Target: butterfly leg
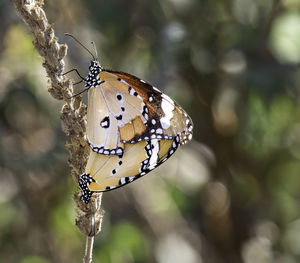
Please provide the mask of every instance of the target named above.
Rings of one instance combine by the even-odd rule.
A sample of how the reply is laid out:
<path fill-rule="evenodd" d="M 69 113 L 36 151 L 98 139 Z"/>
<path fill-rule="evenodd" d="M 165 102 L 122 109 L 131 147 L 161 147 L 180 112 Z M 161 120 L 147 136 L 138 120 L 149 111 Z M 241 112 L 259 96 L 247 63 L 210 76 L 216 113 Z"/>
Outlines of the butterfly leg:
<path fill-rule="evenodd" d="M 83 80 L 81 80 L 72 84 L 74 85 L 72 86 L 79 84 L 83 82 Z"/>
<path fill-rule="evenodd" d="M 77 69 L 75 68 L 73 69 L 72 69 L 62 74 L 63 76 L 72 72 L 75 71 L 79 77 L 80 77 L 82 81 L 86 79 L 85 78 L 81 76 Z"/>

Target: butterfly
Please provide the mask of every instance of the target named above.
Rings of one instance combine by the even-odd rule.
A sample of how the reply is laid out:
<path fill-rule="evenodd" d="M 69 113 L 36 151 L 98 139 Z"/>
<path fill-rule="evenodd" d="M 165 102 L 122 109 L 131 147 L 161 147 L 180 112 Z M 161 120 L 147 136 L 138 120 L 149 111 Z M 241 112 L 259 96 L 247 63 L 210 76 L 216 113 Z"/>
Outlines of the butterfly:
<path fill-rule="evenodd" d="M 90 64 L 88 76 L 82 79 L 85 83 L 85 88 L 88 92 L 88 101 L 86 139 L 92 150 L 84 173 L 79 176 L 79 185 L 83 193 L 82 200 L 88 204 L 93 192 L 108 191 L 127 184 L 146 174 L 164 162 L 175 152 L 179 145 L 185 144 L 192 139 L 193 122 L 185 111 L 173 100 L 168 96 L 143 80 L 127 73 L 104 69 L 90 51 L 76 39 L 70 35 L 94 57 Z"/>
<path fill-rule="evenodd" d="M 130 74 L 111 70 L 104 70 L 96 60 L 91 62 L 89 69 L 89 73 L 86 79 L 85 89 L 88 89 L 87 140 L 93 151 L 105 155 L 122 155 L 124 152 L 124 144 L 128 143 L 133 144 L 143 140 L 156 139 L 172 139 L 179 133 L 182 145 L 192 138 L 192 121 L 181 107 L 168 96 L 144 81 Z"/>
<path fill-rule="evenodd" d="M 93 192 L 102 192 L 115 189 L 130 183 L 151 171 L 167 160 L 176 150 L 180 144 L 180 139 L 178 134 L 173 140 L 163 140 L 153 139 L 146 141 L 141 141 L 135 144 L 124 144 L 124 155 L 108 155 L 98 154 L 92 151 L 91 151 L 84 173 L 79 176 L 79 186 L 83 192 L 81 198 L 86 204 L 90 202 Z"/>
<path fill-rule="evenodd" d="M 103 69 L 97 60 L 93 60 L 89 67 L 89 73 L 85 80 L 85 87 L 88 91 L 87 134 L 87 140 L 92 150 L 84 173 L 79 176 L 79 185 L 83 193 L 82 200 L 88 204 L 93 192 L 98 192 L 111 190 L 127 184 L 146 174 L 167 160 L 177 149 L 179 145 L 185 144 L 192 139 L 193 124 L 191 119 L 181 107 L 167 95 L 144 81 L 127 73 Z"/>

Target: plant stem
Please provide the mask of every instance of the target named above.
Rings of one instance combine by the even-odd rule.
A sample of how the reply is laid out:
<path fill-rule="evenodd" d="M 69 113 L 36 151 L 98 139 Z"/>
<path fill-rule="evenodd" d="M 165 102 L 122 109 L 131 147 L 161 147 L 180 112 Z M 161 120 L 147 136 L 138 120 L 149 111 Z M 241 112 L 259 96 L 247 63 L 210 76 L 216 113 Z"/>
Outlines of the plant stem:
<path fill-rule="evenodd" d="M 86 237 L 86 241 L 85 254 L 83 259 L 83 263 L 91 263 L 92 261 L 92 253 L 94 241 L 94 236 L 88 236 Z"/>

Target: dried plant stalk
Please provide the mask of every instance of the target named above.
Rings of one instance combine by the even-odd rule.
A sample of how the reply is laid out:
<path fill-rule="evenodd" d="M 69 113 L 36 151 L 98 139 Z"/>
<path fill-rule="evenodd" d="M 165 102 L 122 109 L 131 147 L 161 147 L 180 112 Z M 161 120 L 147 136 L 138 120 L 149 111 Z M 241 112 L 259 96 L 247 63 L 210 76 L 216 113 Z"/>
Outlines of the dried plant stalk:
<path fill-rule="evenodd" d="M 49 24 L 44 10 L 42 9 L 43 1 L 27 0 L 12 0 L 15 7 L 21 17 L 31 30 L 34 39 L 33 43 L 37 51 L 44 59 L 43 66 L 46 70 L 48 76 L 50 80 L 50 84 L 48 88 L 49 93 L 57 100 L 63 100 L 66 102 L 63 107 L 61 116 L 62 122 L 62 127 L 67 136 L 66 147 L 70 155 L 68 162 L 72 169 L 71 174 L 74 181 L 78 184 L 78 175 L 80 171 L 80 167 L 84 167 L 86 163 L 89 150 L 87 143 L 84 137 L 86 129 L 85 125 L 86 115 L 86 105 L 83 104 L 80 96 L 69 99 L 73 93 L 73 86 L 71 80 L 61 75 L 64 68 L 64 63 L 63 59 L 67 53 L 67 44 L 58 44 L 58 39 L 55 35 L 53 27 Z M 101 200 L 102 194 L 94 194 L 91 203 L 87 205 L 80 201 L 79 193 L 76 193 L 73 198 L 77 207 L 77 215 L 76 224 L 82 233 L 86 235 L 88 241 L 86 250 L 89 255 L 85 255 L 84 262 L 91 262 L 91 252 L 93 241 L 91 241 L 96 234 L 101 230 L 102 215 L 100 212 Z"/>

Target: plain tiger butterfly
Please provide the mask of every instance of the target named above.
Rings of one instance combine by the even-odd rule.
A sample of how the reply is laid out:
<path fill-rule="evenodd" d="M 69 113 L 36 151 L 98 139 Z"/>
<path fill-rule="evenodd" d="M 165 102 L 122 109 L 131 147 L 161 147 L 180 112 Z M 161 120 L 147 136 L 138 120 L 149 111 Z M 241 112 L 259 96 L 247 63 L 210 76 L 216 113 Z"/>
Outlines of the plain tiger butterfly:
<path fill-rule="evenodd" d="M 87 48 L 82 45 L 76 38 L 72 37 L 93 56 L 87 77 L 82 79 L 85 83 L 85 90 L 88 90 L 87 130 L 86 135 L 87 140 L 92 150 L 89 157 L 84 173 L 79 176 L 79 185 L 83 193 L 82 200 L 88 204 L 93 192 L 99 192 L 111 190 L 125 185 L 143 176 L 164 162 L 175 152 L 179 145 L 183 145 L 192 139 L 193 124 L 191 119 L 179 105 L 168 96 L 143 80 L 127 73 L 103 69 L 98 61 Z"/>
<path fill-rule="evenodd" d="M 147 141 L 152 139 L 165 140 L 173 140 L 178 134 L 180 138 L 180 144 L 184 144 L 192 138 L 192 131 L 193 127 L 191 119 L 179 105 L 168 96 L 144 81 L 130 74 L 121 72 L 103 69 L 97 60 L 91 62 L 89 74 L 85 79 L 85 87 L 88 91 L 87 135 L 88 142 L 94 152 L 106 155 L 122 155 L 124 152 L 124 144 L 134 144 L 141 141 Z"/>
<path fill-rule="evenodd" d="M 91 150 L 87 165 L 85 169 L 85 173 L 80 175 L 79 181 L 79 185 L 83 193 L 82 197 L 81 197 L 84 202 L 89 203 L 93 192 L 100 192 L 112 190 L 125 185 L 141 177 L 157 167 L 168 159 L 176 150 L 180 144 L 180 138 L 178 134 L 175 138 L 166 140 L 151 139 L 146 141 L 141 141 L 135 144 L 124 144 L 124 155 L 108 155 L 98 154 L 92 151 Z"/>

